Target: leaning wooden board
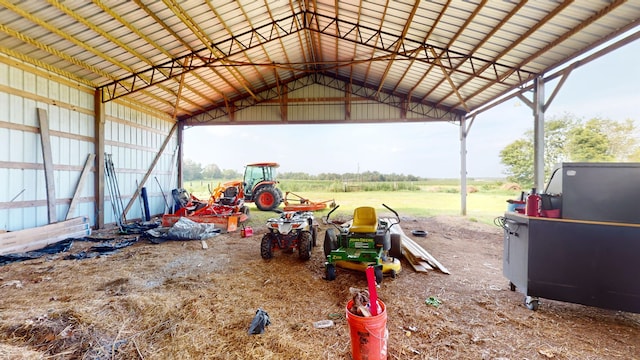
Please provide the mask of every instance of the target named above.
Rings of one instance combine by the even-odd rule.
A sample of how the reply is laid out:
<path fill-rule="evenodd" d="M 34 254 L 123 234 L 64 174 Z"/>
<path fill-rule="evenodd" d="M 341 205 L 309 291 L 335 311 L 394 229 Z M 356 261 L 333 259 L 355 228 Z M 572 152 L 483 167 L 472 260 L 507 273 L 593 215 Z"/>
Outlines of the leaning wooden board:
<path fill-rule="evenodd" d="M 0 255 L 26 252 L 40 249 L 57 242 L 70 238 L 81 238 L 91 234 L 91 229 L 88 217 L 77 217 L 72 219 L 63 221 L 34 228 L 4 233 L 0 233 Z"/>

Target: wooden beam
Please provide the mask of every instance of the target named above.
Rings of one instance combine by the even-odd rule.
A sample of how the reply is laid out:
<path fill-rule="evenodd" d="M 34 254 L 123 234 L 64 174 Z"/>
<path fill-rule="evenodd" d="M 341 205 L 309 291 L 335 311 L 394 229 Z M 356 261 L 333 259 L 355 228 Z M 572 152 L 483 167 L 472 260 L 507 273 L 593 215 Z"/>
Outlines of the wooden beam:
<path fill-rule="evenodd" d="M 82 190 L 84 186 L 85 179 L 93 163 L 95 158 L 95 154 L 88 154 L 85 164 L 78 181 L 75 192 L 73 196 L 69 207 L 66 216 L 66 220 L 69 220 L 75 211 L 77 205 L 78 199 L 81 194 Z"/>
<path fill-rule="evenodd" d="M 55 181 L 52 156 L 48 118 L 47 110 L 41 108 L 37 108 L 40 127 L 40 134 L 41 138 L 45 176 L 45 181 L 47 193 L 48 213 L 48 219 L 49 223 L 53 223 L 57 221 L 56 206 Z"/>
<path fill-rule="evenodd" d="M 172 138 L 178 127 L 178 123 L 176 122 L 167 136 L 161 147 L 156 154 L 156 156 L 153 161 L 143 178 L 140 182 L 136 190 L 130 199 L 128 203 L 123 212 L 126 219 L 126 215 L 131 208 L 135 202 L 140 193 L 141 188 L 145 185 L 152 172 L 162 155 L 166 147 Z"/>

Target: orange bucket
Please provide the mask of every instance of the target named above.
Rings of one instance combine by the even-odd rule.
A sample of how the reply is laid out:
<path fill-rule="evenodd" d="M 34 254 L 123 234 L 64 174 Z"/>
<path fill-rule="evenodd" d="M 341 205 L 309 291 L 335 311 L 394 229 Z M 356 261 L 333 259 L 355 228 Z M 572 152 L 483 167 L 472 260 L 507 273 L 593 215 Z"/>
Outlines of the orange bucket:
<path fill-rule="evenodd" d="M 382 301 L 378 300 L 378 304 L 381 309 L 378 315 L 367 317 L 359 316 L 348 311 L 353 305 L 353 299 L 347 303 L 346 312 L 347 320 L 350 332 L 352 360 L 387 360 L 387 342 L 389 334 L 386 326 L 387 318 L 386 307 Z"/>

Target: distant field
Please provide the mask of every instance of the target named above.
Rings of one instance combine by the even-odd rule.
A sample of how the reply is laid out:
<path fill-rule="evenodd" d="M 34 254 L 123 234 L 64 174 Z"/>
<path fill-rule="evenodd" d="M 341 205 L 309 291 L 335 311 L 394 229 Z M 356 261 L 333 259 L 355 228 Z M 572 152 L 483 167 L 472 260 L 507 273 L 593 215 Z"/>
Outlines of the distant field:
<path fill-rule="evenodd" d="M 289 180 L 279 182 L 282 193 L 291 192 L 315 202 L 332 200 L 341 207 L 333 214 L 337 215 L 350 216 L 354 208 L 360 206 L 374 206 L 382 212 L 387 212 L 382 205 L 383 203 L 394 209 L 401 215 L 426 217 L 438 215 L 461 215 L 461 200 L 458 180 L 436 180 L 400 183 L 385 182 L 365 183 L 339 183 L 327 181 L 312 181 Z M 508 199 L 519 198 L 520 190 L 506 190 L 503 181 L 468 181 L 467 210 L 467 217 L 472 220 L 492 224 L 495 217 L 502 215 L 506 209 Z M 185 188 L 201 199 L 207 199 L 209 195 L 207 185 L 214 189 L 222 180 L 185 182 Z M 250 203 L 251 215 L 250 223 L 261 223 L 275 214 L 269 212 L 263 213 Z M 316 213 L 318 217 L 326 215 L 328 210 Z M 297 197 L 289 195 L 289 200 L 294 204 Z"/>

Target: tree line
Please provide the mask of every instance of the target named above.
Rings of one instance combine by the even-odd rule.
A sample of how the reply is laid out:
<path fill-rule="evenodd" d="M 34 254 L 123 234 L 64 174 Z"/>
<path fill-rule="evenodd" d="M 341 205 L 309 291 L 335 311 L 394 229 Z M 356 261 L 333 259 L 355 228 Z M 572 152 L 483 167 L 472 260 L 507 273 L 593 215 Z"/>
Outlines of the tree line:
<path fill-rule="evenodd" d="M 563 162 L 640 162 L 640 148 L 638 140 L 638 131 L 633 120 L 629 119 L 620 122 L 608 119 L 594 118 L 585 121 L 577 118 L 572 113 L 557 117 L 551 117 L 544 122 L 544 163 L 545 179 L 548 179 L 556 164 Z M 533 130 L 529 130 L 520 138 L 507 145 L 500 153 L 501 163 L 506 166 L 505 174 L 508 180 L 529 188 L 534 182 L 534 135 Z"/>
<path fill-rule="evenodd" d="M 418 181 L 427 179 L 416 176 L 392 173 L 390 174 L 383 174 L 376 171 L 368 171 L 360 173 L 346 173 L 342 174 L 334 173 L 322 173 L 315 175 L 308 174 L 303 172 L 286 172 L 278 173 L 277 178 L 283 180 L 318 180 L 341 181 L 381 182 L 394 181 Z M 190 159 L 185 159 L 183 166 L 183 176 L 185 181 L 204 180 L 211 179 L 234 180 L 242 180 L 243 174 L 234 170 L 226 169 L 221 169 L 217 164 L 211 164 L 203 165 Z"/>
<path fill-rule="evenodd" d="M 638 130 L 633 120 L 617 121 L 600 118 L 594 118 L 584 121 L 571 114 L 546 118 L 544 126 L 544 161 L 545 179 L 548 179 L 556 164 L 563 162 L 640 162 L 640 146 Z M 506 146 L 499 154 L 500 160 L 505 167 L 506 180 L 526 188 L 531 187 L 534 182 L 534 149 L 533 130 L 528 130 L 524 135 Z M 284 172 L 277 174 L 280 180 L 303 180 L 381 182 L 419 181 L 428 179 L 412 175 L 396 174 L 383 174 L 376 171 L 368 171 L 360 173 L 322 173 L 313 175 L 302 172 Z M 242 179 L 243 174 L 232 169 L 221 169 L 215 164 L 203 165 L 187 158 L 183 164 L 183 176 L 186 181 L 214 179 L 233 180 Z"/>

